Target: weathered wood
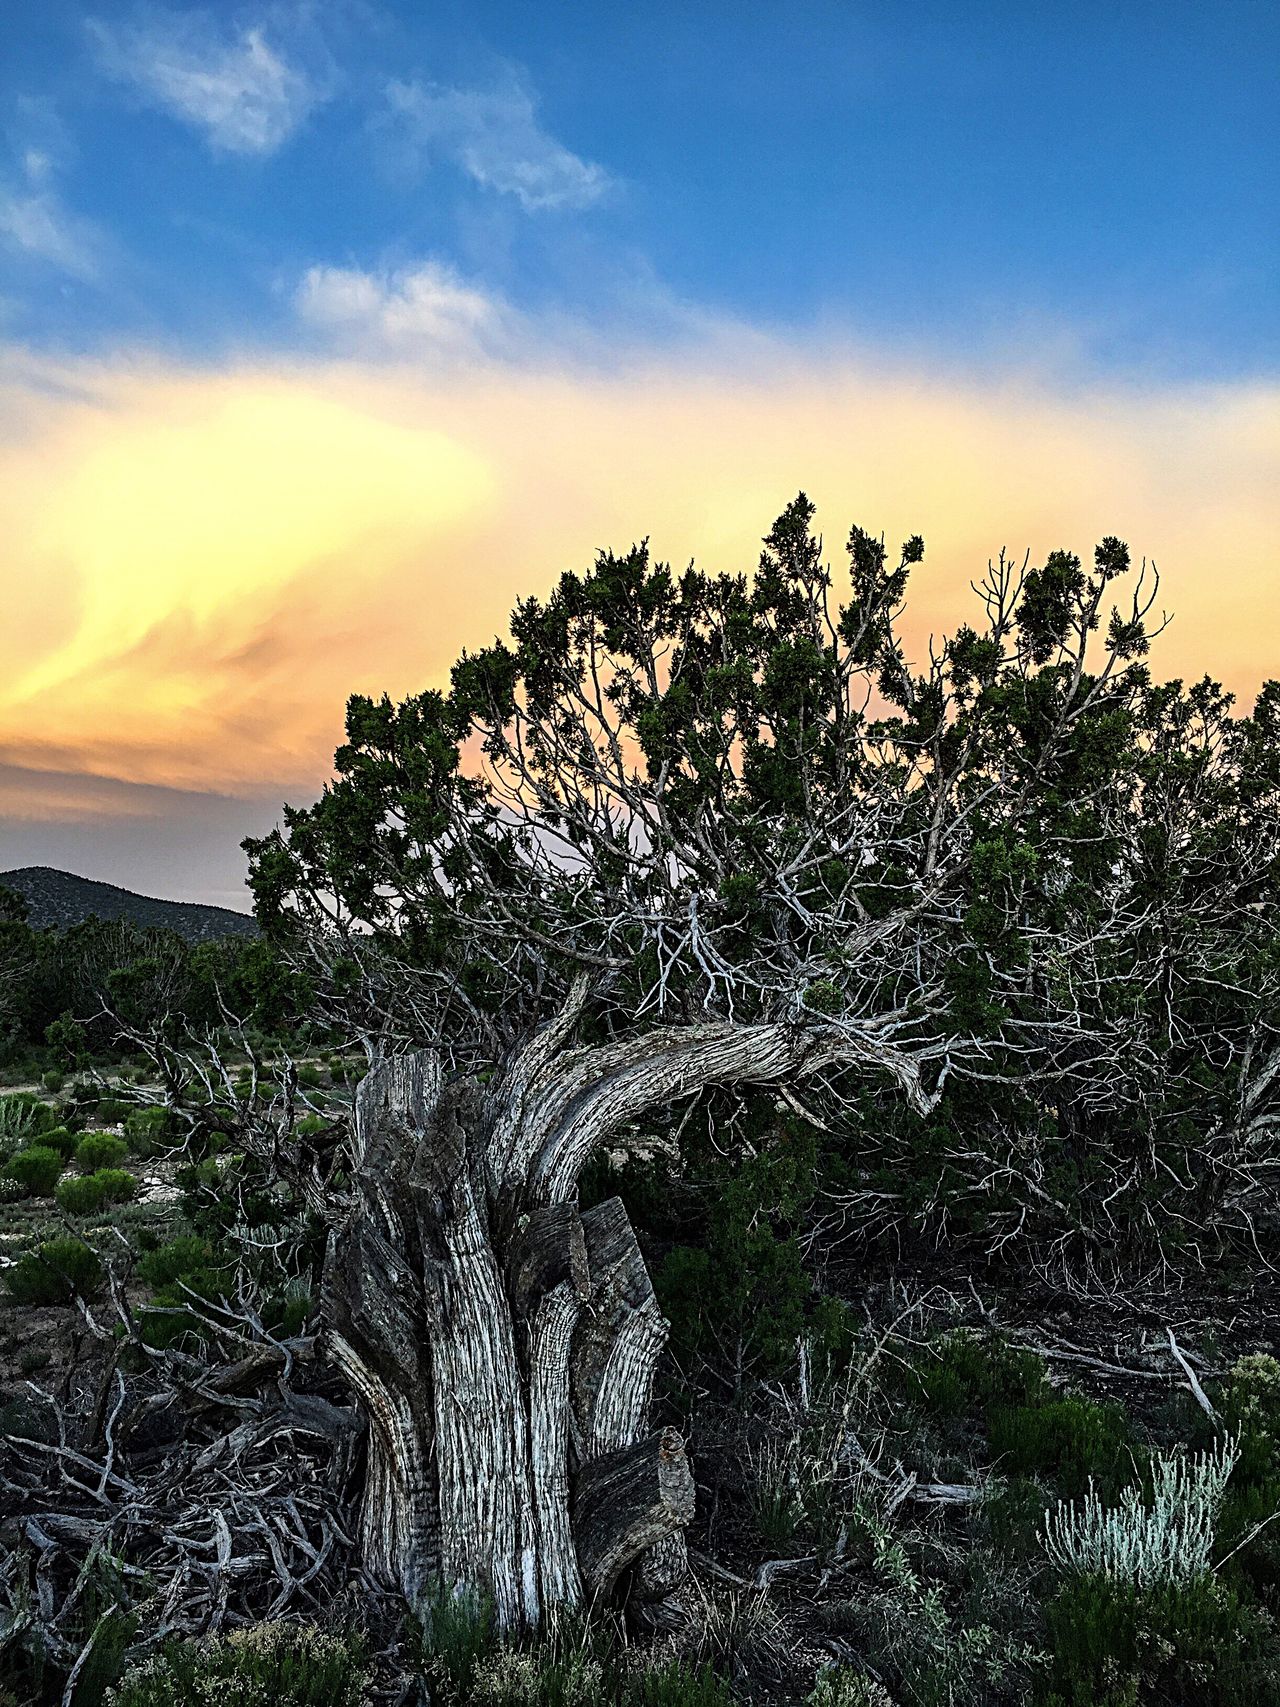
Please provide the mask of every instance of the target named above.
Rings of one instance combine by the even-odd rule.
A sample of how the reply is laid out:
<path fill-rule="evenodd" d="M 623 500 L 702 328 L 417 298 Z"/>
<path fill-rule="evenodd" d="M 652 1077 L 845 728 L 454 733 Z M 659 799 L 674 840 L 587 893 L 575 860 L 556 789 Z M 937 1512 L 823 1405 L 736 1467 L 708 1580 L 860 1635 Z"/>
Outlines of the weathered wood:
<path fill-rule="evenodd" d="M 587 1594 L 594 1602 L 609 1593 L 623 1571 L 643 1554 L 692 1520 L 695 1496 L 692 1474 L 678 1432 L 668 1429 L 620 1450 L 600 1455 L 586 1464 L 578 1476 L 574 1509 L 574 1524 L 580 1569 Z"/>
<path fill-rule="evenodd" d="M 654 1370 L 667 1331 L 623 1204 L 615 1198 L 581 1216 L 569 1196 L 539 1197 L 517 1171 L 535 1156 L 525 1129 L 566 1057 L 543 1034 L 523 1068 L 495 1086 L 446 1083 L 435 1058 L 418 1054 L 376 1064 L 357 1092 L 350 1209 L 331 1241 L 324 1292 L 331 1348 L 368 1420 L 367 1468 L 360 1534 L 369 1568 L 413 1598 L 434 1578 L 486 1590 L 503 1628 L 534 1627 L 552 1604 L 579 1604 L 689 1517 L 693 1490 L 678 1442 L 644 1444 Z M 571 1500 L 572 1472 L 597 1460 L 607 1465 L 603 1480 L 587 1477 Z M 600 1501 L 611 1474 L 622 1502 L 611 1514 Z M 661 1578 L 672 1575 L 680 1550 L 668 1548 Z M 591 1584 L 583 1583 L 584 1546 L 593 1566 Z"/>
<path fill-rule="evenodd" d="M 591 1286 L 575 1344 L 572 1375 L 574 1407 L 586 1457 L 635 1443 L 647 1424 L 655 1367 L 668 1332 L 624 1205 L 617 1197 L 603 1201 L 581 1217 Z"/>

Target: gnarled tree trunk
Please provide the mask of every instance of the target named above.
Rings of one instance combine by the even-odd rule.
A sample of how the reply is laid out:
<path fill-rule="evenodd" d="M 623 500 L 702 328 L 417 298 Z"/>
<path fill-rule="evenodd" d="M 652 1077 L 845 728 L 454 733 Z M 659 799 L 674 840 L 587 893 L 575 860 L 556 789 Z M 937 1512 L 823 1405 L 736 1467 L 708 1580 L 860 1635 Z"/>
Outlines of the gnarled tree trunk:
<path fill-rule="evenodd" d="M 680 1580 L 683 1528 L 693 1514 L 693 1481 L 677 1434 L 648 1432 L 652 1380 L 666 1332 L 628 1217 L 616 1198 L 580 1214 L 576 1181 L 587 1158 L 642 1112 L 714 1084 L 763 1083 L 802 1077 L 836 1062 L 872 1065 L 895 1076 L 912 1102 L 926 1110 L 918 1064 L 874 1036 L 833 1026 L 717 1023 L 662 1029 L 623 1042 L 576 1050 L 567 1046 L 586 994 L 580 981 L 564 1010 L 492 1082 L 447 1082 L 429 1052 L 390 1058 L 376 1065 L 357 1091 L 350 1212 L 332 1237 L 325 1303 L 334 1351 L 369 1418 L 368 1470 L 361 1522 L 369 1566 L 413 1598 L 433 1579 L 486 1589 L 505 1628 L 535 1625 L 554 1604 L 589 1602 L 609 1592 L 628 1567 L 651 1595 L 669 1594 Z"/>
<path fill-rule="evenodd" d="M 331 1244 L 325 1304 L 334 1354 L 368 1415 L 369 1445 L 361 1528 L 366 1563 L 413 1599 L 433 1580 L 485 1589 L 504 1628 L 535 1626 L 554 1603 L 580 1604 L 607 1593 L 641 1554 L 682 1529 L 693 1513 L 693 1483 L 678 1435 L 647 1430 L 653 1374 L 666 1332 L 626 1211 L 616 1198 L 581 1215 L 570 1193 L 541 1191 L 515 1161 L 525 1126 L 512 1102 L 532 1087 L 513 1074 L 494 1092 L 469 1083 L 446 1086 L 433 1056 L 417 1053 L 377 1063 L 358 1091 L 351 1209 Z"/>

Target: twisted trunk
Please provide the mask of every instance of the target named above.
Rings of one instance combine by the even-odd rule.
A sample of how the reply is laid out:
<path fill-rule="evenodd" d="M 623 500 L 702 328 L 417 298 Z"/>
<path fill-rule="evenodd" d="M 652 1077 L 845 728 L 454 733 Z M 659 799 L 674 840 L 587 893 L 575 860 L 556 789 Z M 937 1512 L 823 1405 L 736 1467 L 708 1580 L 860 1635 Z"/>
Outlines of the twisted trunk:
<path fill-rule="evenodd" d="M 376 1066 L 357 1092 L 353 1204 L 331 1243 L 325 1298 L 332 1350 L 368 1418 L 368 1452 L 360 1531 L 367 1567 L 414 1600 L 433 1582 L 471 1585 L 489 1593 L 502 1628 L 534 1627 L 555 1603 L 578 1604 L 609 1592 L 641 1554 L 688 1522 L 693 1510 L 693 1483 L 678 1435 L 647 1436 L 649 1396 L 665 1330 L 626 1212 L 615 1199 L 581 1216 L 573 1203 L 539 1203 L 515 1176 L 496 1183 L 488 1166 L 496 1103 L 476 1086 L 444 1086 L 432 1057 L 422 1054 L 389 1059 Z"/>
<path fill-rule="evenodd" d="M 642 1593 L 661 1598 L 679 1587 L 683 1566 L 682 1530 L 693 1514 L 693 1482 L 678 1435 L 649 1433 L 650 1391 L 667 1330 L 624 1207 L 616 1198 L 580 1214 L 576 1200 L 577 1175 L 590 1154 L 643 1111 L 714 1083 L 768 1082 L 801 1075 L 837 1060 L 873 1060 L 918 1096 L 919 1066 L 868 1039 L 817 1028 L 715 1025 L 684 1027 L 589 1050 L 566 1047 L 585 995 L 579 985 L 560 1017 L 536 1036 L 495 1082 L 445 1082 L 437 1060 L 427 1053 L 384 1059 L 364 1079 L 356 1098 L 350 1209 L 331 1239 L 325 1298 L 332 1348 L 368 1418 L 368 1462 L 360 1528 L 368 1567 L 414 1599 L 434 1580 L 484 1589 L 503 1628 L 533 1627 L 550 1607 L 608 1595 L 628 1570 Z"/>

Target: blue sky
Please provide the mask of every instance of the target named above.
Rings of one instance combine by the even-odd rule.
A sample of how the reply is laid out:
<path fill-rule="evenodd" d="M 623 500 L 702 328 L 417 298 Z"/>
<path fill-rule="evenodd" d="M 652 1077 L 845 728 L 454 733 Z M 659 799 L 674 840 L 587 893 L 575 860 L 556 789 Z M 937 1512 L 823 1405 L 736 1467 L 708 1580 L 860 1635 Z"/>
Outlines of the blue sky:
<path fill-rule="evenodd" d="M 443 312 L 467 318 L 467 292 L 541 321 L 664 341 L 710 320 L 838 335 L 874 346 L 966 355 L 1042 348 L 1098 372 L 1208 378 L 1272 374 L 1276 365 L 1280 8 L 1244 0 L 1213 4 L 815 4 L 362 3 L 158 6 L 11 0 L 0 12 L 0 337 L 38 348 L 89 349 L 140 342 L 195 354 L 329 337 L 352 305 L 337 298 L 340 281 L 401 279 L 423 269 L 455 291 Z"/>

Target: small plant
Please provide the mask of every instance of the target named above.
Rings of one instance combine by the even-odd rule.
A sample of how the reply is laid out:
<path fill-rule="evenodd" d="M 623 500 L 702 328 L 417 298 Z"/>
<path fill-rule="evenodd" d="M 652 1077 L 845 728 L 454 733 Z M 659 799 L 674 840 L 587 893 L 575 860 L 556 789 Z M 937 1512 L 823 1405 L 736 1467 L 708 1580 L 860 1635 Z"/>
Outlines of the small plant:
<path fill-rule="evenodd" d="M 50 1196 L 64 1168 L 63 1158 L 55 1149 L 42 1145 L 34 1145 L 18 1152 L 10 1159 L 4 1170 L 7 1176 L 18 1181 L 28 1196 Z"/>
<path fill-rule="evenodd" d="M 152 1658 L 130 1669 L 106 1698 L 111 1707 L 340 1707 L 360 1707 L 366 1672 L 359 1640 L 307 1627 L 267 1621 L 222 1638 L 170 1643 Z"/>
<path fill-rule="evenodd" d="M 429 1590 L 417 1607 L 419 1665 L 430 1680 L 455 1699 L 467 1699 L 479 1666 L 496 1651 L 497 1642 L 492 1605 L 488 1599 L 462 1587 L 452 1589 L 439 1582 Z"/>
<path fill-rule="evenodd" d="M 137 1181 L 134 1175 L 124 1169 L 106 1168 L 89 1175 L 72 1176 L 61 1181 L 57 1188 L 56 1199 L 60 1207 L 69 1214 L 78 1215 L 92 1214 L 106 1205 L 127 1201 L 137 1193 Z"/>
<path fill-rule="evenodd" d="M 55 1094 L 62 1090 L 66 1081 L 65 1073 L 59 1069 L 54 1068 L 47 1071 L 42 1075 L 42 1084 L 48 1092 Z"/>
<path fill-rule="evenodd" d="M 75 1149 L 75 1162 L 82 1174 L 91 1174 L 103 1168 L 117 1168 L 128 1153 L 128 1147 L 123 1139 L 112 1134 L 100 1131 L 89 1132 L 81 1138 Z"/>
<path fill-rule="evenodd" d="M 70 1161 L 76 1149 L 77 1139 L 65 1126 L 56 1126 L 40 1135 L 40 1145 L 57 1151 L 66 1163 Z"/>
<path fill-rule="evenodd" d="M 5 1174 L 0 1174 L 0 1204 L 12 1203 L 21 1201 L 27 1197 L 27 1190 L 20 1180 Z"/>
<path fill-rule="evenodd" d="M 0 1143 L 17 1140 L 22 1141 L 39 1136 L 57 1124 L 55 1111 L 31 1092 L 18 1092 L 0 1097 Z"/>
<path fill-rule="evenodd" d="M 1061 1503 L 1046 1515 L 1043 1537 L 1046 1552 L 1053 1563 L 1068 1573 L 1100 1576 L 1142 1588 L 1190 1580 L 1210 1571 L 1216 1522 L 1237 1454 L 1235 1442 L 1225 1438 L 1210 1454 L 1158 1454 L 1151 1464 L 1152 1500 L 1145 1506 L 1139 1487 L 1125 1489 L 1118 1507 L 1107 1508 L 1093 1488 L 1080 1503 Z"/>
<path fill-rule="evenodd" d="M 834 1668 L 822 1672 L 807 1700 L 806 1707 L 894 1707 L 893 1700 L 883 1685 L 863 1673 Z"/>
<path fill-rule="evenodd" d="M 130 1148 L 139 1155 L 145 1157 L 153 1154 L 174 1138 L 174 1121 L 171 1112 L 167 1108 L 151 1105 L 130 1110 L 124 1122 L 125 1137 Z"/>
<path fill-rule="evenodd" d="M 5 1285 L 16 1303 L 32 1305 L 50 1305 L 68 1303 L 77 1295 L 90 1296 L 101 1284 L 101 1263 L 95 1252 L 80 1239 L 65 1237 L 43 1243 L 37 1250 L 24 1256 L 5 1273 Z"/>

